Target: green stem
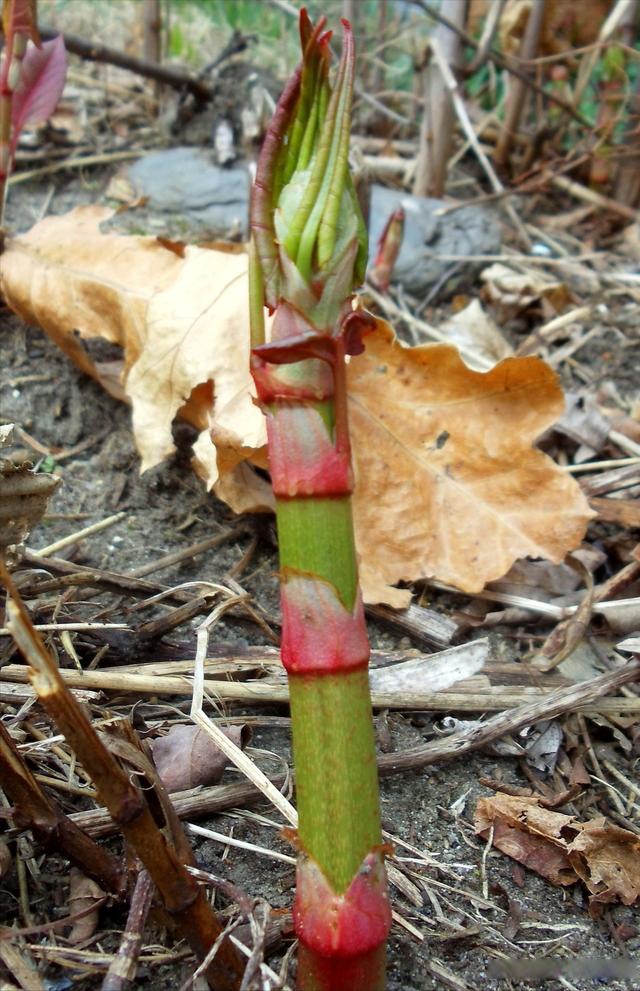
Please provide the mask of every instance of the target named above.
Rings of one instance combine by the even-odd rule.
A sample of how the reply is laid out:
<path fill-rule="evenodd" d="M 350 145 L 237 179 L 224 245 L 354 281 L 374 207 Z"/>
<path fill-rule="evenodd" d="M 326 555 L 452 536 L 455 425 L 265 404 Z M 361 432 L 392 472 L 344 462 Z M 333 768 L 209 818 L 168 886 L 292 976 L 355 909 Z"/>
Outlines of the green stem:
<path fill-rule="evenodd" d="M 336 892 L 343 893 L 353 879 L 368 852 L 381 841 L 378 801 L 378 782 L 368 674 L 366 669 L 353 672 L 321 675 L 289 675 L 289 683 L 300 841 L 304 849 L 315 859 Z"/>
<path fill-rule="evenodd" d="M 348 609 L 352 609 L 357 591 L 357 572 L 350 497 L 342 497 L 278 499 L 276 507 L 280 558 L 281 567 L 310 573 L 334 585 L 342 602 Z"/>
<path fill-rule="evenodd" d="M 314 601 L 300 603 L 305 623 L 317 631 L 310 655 L 305 634 L 301 654 L 295 649 L 293 660 L 287 647 L 290 701 L 301 857 L 313 861 L 330 887 L 331 897 L 352 899 L 353 886 L 368 868 L 362 867 L 382 844 L 374 731 L 366 656 L 366 635 L 359 593 L 350 493 L 343 494 L 278 496 L 276 503 L 281 572 L 285 588 L 302 577 L 316 583 L 320 599 L 328 586 L 338 598 L 337 613 L 329 610 L 318 625 Z M 304 948 L 299 961 L 298 991 L 380 991 L 384 988 L 385 944 L 382 932 L 374 949 L 331 957 L 303 937 L 314 932 L 313 909 L 307 921 L 304 909 L 299 934 Z M 339 394 L 317 403 L 305 403 L 310 412 L 320 413 L 327 433 L 337 446 L 338 422 L 348 449 L 348 423 L 338 412 L 345 406 L 342 352 L 335 368 L 334 386 Z M 336 641 L 333 622 L 349 616 L 360 627 L 365 648 L 360 664 L 350 668 L 351 648 L 338 637 L 335 667 L 324 669 L 320 658 L 326 656 L 326 646 Z M 283 639 L 288 638 L 289 622 L 300 622 L 283 606 Z M 313 383 L 314 362 L 293 364 L 300 375 L 308 368 Z M 290 437 L 291 450 L 297 452 L 305 448 L 302 438 Z M 311 669 L 295 670 L 296 660 L 308 664 L 311 657 Z M 328 900 L 321 912 L 329 919 L 333 910 Z M 271 407 L 271 415 L 278 417 L 278 400 Z M 299 420 L 301 434 L 305 429 L 305 418 Z M 278 446 L 272 453 L 283 456 Z"/>
<path fill-rule="evenodd" d="M 289 682 L 300 830 L 299 834 L 303 847 L 318 863 L 336 891 L 344 891 L 372 847 L 381 842 L 378 802 L 378 785 L 368 673 L 366 669 L 332 674 L 290 675 Z M 350 496 L 277 499 L 277 517 L 281 568 L 311 574 L 332 584 L 348 610 L 353 608 L 357 592 L 357 569 Z"/>

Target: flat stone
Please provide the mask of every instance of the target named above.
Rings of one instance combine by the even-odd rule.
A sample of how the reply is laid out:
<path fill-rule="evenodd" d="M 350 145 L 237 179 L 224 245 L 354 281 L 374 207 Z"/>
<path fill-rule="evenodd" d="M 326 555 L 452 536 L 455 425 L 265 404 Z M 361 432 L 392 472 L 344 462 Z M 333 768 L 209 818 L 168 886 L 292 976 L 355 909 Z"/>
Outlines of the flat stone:
<path fill-rule="evenodd" d="M 212 151 L 191 147 L 177 147 L 150 153 L 130 166 L 127 173 L 137 195 L 148 197 L 150 207 L 163 213 L 179 215 L 187 227 L 213 236 L 237 239 L 248 237 L 248 221 L 250 177 L 246 168 L 222 168 L 212 163 Z"/>

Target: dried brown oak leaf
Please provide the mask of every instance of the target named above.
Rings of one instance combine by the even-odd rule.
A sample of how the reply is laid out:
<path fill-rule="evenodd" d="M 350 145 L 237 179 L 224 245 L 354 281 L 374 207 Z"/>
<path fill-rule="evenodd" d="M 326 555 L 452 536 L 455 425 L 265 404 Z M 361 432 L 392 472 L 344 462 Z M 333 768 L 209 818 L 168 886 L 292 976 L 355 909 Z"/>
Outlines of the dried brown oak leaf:
<path fill-rule="evenodd" d="M 526 866 L 556 885 L 571 885 L 580 880 L 569 859 L 567 844 L 562 831 L 571 827 L 574 821 L 573 817 L 542 808 L 537 799 L 498 793 L 494 796 L 478 799 L 475 815 L 475 831 L 486 840 L 493 830 L 492 844 L 502 852 Z M 572 829 L 569 836 L 576 835 Z"/>
<path fill-rule="evenodd" d="M 529 555 L 558 562 L 580 542 L 592 513 L 575 481 L 531 445 L 563 412 L 562 394 L 553 371 L 536 358 L 508 358 L 485 374 L 469 370 L 451 345 L 402 346 L 382 320 L 367 338 L 365 354 L 352 359 L 348 372 L 356 483 L 354 514 L 365 601 L 407 606 L 412 594 L 393 585 L 432 576 L 472 593 L 505 574 L 516 559 Z M 94 363 L 78 338 L 102 337 L 124 348 L 124 389 L 132 404 L 134 434 L 145 470 L 173 451 L 171 424 L 178 413 L 188 418 L 202 431 L 194 446 L 194 465 L 210 486 L 237 511 L 259 510 L 273 505 L 269 488 L 247 463 L 260 461 L 265 435 L 264 418 L 252 400 L 249 367 L 247 260 L 244 254 L 170 244 L 154 238 L 101 233 L 99 224 L 112 214 L 102 207 L 89 207 L 40 222 L 28 234 L 12 240 L 0 261 L 0 284 L 9 305 L 28 321 L 37 323 L 85 370 L 117 394 L 112 368 Z"/>
<path fill-rule="evenodd" d="M 495 847 L 557 885 L 573 884 L 580 878 L 590 892 L 590 906 L 593 910 L 602 903 L 618 901 L 631 906 L 640 896 L 640 837 L 601 818 L 583 822 L 574 817 L 544 808 L 538 798 L 498 794 L 478 800 L 475 816 L 475 831 L 487 840 L 493 830 L 492 842 Z"/>
<path fill-rule="evenodd" d="M 94 206 L 79 208 L 62 217 L 46 218 L 25 234 L 10 240 L 0 262 L 0 286 L 9 306 L 28 322 L 38 324 L 84 372 L 99 380 L 109 392 L 132 403 L 134 437 L 141 457 L 143 470 L 157 464 L 175 450 L 170 426 L 179 412 L 201 429 L 200 458 L 208 458 L 209 482 L 217 477 L 215 450 L 208 435 L 211 428 L 223 435 L 229 447 L 226 462 L 233 462 L 232 450 L 237 449 L 236 461 L 244 460 L 244 451 L 262 447 L 266 434 L 262 415 L 253 403 L 250 392 L 247 277 L 247 254 L 175 245 L 153 237 L 125 236 L 100 230 L 100 225 L 114 214 L 109 208 Z M 124 348 L 123 391 L 111 363 L 95 363 L 79 338 L 102 338 Z"/>
<path fill-rule="evenodd" d="M 555 373 L 539 358 L 507 358 L 484 374 L 467 368 L 454 346 L 432 343 L 412 348 L 402 346 L 387 323 L 379 320 L 375 331 L 367 336 L 365 353 L 352 360 L 348 369 L 349 413 L 352 427 L 356 479 L 354 514 L 365 601 L 407 606 L 410 593 L 389 587 L 400 581 L 434 576 L 467 592 L 479 592 L 486 583 L 504 575 L 516 559 L 527 556 L 540 557 L 559 563 L 581 541 L 592 512 L 576 481 L 532 444 L 562 413 L 564 399 Z"/>

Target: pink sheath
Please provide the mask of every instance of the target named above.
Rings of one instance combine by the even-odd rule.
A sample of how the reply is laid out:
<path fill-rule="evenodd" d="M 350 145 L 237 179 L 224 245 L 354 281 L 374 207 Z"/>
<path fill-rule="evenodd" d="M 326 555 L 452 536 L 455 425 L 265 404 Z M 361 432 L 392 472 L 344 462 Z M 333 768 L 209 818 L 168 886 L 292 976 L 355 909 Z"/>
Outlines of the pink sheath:
<path fill-rule="evenodd" d="M 302 340 L 308 335 L 318 331 L 310 323 L 306 316 L 289 301 L 283 299 L 278 304 L 275 311 L 271 334 L 272 341 L 295 339 Z"/>
<path fill-rule="evenodd" d="M 294 924 L 297 937 L 319 955 L 330 957 L 349 957 L 362 955 L 378 946 L 386 939 L 391 923 L 391 913 L 382 849 L 375 849 L 366 856 L 358 872 L 344 894 L 338 895 L 332 889 L 317 863 L 307 855 L 301 852 L 297 870 L 297 891 L 293 909 Z"/>
<path fill-rule="evenodd" d="M 342 496 L 351 492 L 351 472 L 348 452 L 339 450 L 333 445 L 327 432 L 327 428 L 319 413 L 311 407 L 295 405 L 281 405 L 268 415 L 267 422 L 269 461 L 273 490 L 276 496 L 291 498 L 301 496 Z"/>
<path fill-rule="evenodd" d="M 367 668 L 370 648 L 367 636 L 362 600 L 359 594 L 352 613 L 344 607 L 332 585 L 321 579 L 286 572 L 283 580 L 281 598 L 283 622 L 281 648 L 281 656 L 284 667 L 290 674 L 329 673 Z"/>
<path fill-rule="evenodd" d="M 292 373 L 288 365 L 275 365 L 254 357 L 252 361 L 251 372 L 255 384 L 258 399 L 262 405 L 266 406 L 278 400 L 308 400 L 321 401 L 333 395 L 334 388 L 333 375 L 329 366 L 325 363 L 317 362 L 314 375 L 306 377 L 304 385 L 300 385 Z"/>

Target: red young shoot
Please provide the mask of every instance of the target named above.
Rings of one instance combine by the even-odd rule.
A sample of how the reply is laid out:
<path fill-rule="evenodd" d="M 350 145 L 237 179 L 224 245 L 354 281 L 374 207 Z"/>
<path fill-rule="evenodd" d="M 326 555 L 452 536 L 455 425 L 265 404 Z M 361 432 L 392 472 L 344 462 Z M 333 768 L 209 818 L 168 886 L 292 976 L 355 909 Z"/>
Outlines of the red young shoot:
<path fill-rule="evenodd" d="M 66 54 L 62 36 L 41 44 L 37 28 L 36 0 L 4 0 L 2 19 L 5 45 L 0 62 L 0 233 L 2 232 L 7 184 L 20 134 L 26 124 L 45 121 L 54 111 L 64 87 L 66 72 Z"/>

